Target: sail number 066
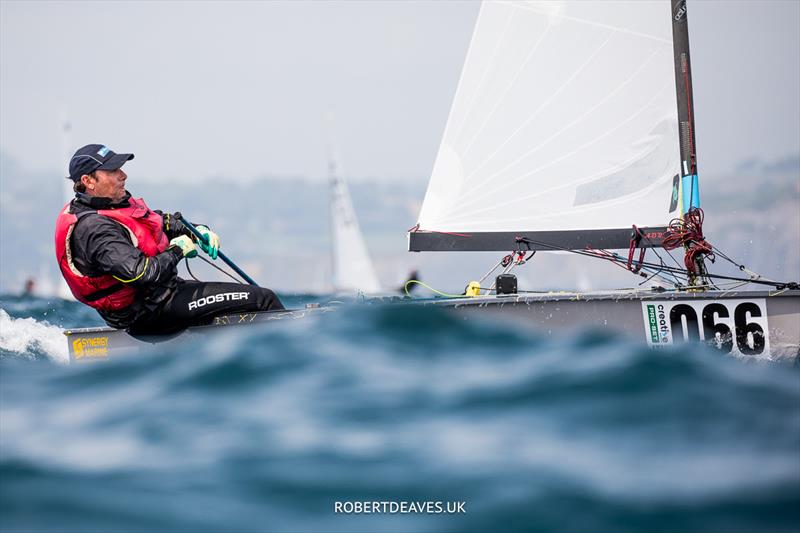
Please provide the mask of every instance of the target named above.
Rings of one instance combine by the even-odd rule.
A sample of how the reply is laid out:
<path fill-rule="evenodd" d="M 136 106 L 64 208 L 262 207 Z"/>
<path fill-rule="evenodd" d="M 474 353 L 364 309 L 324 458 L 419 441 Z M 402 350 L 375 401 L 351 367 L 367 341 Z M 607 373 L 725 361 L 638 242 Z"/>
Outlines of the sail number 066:
<path fill-rule="evenodd" d="M 762 316 L 761 308 L 754 302 L 744 302 L 736 305 L 733 311 L 733 332 L 729 324 L 730 320 L 719 320 L 730 318 L 730 312 L 727 306 L 720 303 L 711 303 L 704 306 L 701 313 L 702 327 L 701 329 L 695 308 L 686 304 L 678 304 L 672 307 L 669 313 L 673 342 L 690 341 L 699 341 L 702 333 L 704 341 L 716 346 L 725 353 L 732 352 L 734 340 L 739 352 L 746 355 L 759 354 L 764 351 L 766 342 L 764 328 L 752 319 Z"/>

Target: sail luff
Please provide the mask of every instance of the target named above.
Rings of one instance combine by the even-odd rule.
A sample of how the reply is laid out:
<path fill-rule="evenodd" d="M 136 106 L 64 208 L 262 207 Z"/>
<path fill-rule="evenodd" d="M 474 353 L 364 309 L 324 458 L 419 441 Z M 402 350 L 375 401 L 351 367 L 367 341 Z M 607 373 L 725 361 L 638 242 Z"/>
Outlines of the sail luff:
<path fill-rule="evenodd" d="M 459 101 L 459 97 L 465 86 L 464 81 L 466 74 L 466 68 L 462 68 L 448 115 L 448 119 L 443 134 L 443 138 L 447 138 L 451 134 L 456 134 L 460 132 L 450 132 L 456 129 L 456 125 L 452 119 L 454 115 L 454 111 Z M 465 65 L 469 63 L 472 54 L 474 50 L 477 37 L 477 32 L 473 32 L 467 50 L 464 61 Z M 434 186 L 433 180 L 429 180 L 426 191 L 425 198 L 429 197 L 433 194 Z M 468 109 L 471 109 L 474 104 L 478 92 L 476 90 L 468 101 Z M 488 71 L 483 72 L 478 87 L 482 86 L 486 79 Z M 487 4 L 481 3 L 478 15 L 479 20 Z M 494 56 L 500 47 L 500 43 L 498 42 L 492 56 Z"/>

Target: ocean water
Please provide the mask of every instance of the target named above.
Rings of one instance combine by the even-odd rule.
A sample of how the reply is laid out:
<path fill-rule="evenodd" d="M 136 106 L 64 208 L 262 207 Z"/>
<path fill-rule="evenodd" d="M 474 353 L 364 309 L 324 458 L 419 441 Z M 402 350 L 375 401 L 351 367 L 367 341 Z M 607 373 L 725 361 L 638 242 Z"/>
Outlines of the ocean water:
<path fill-rule="evenodd" d="M 595 332 L 550 337 L 497 322 L 465 322 L 444 310 L 354 305 L 309 319 L 232 331 L 135 357 L 86 365 L 68 365 L 63 327 L 102 325 L 94 312 L 76 303 L 4 296 L 0 306 L 0 531 L 672 531 L 800 531 L 800 368 L 795 362 L 732 358 L 697 345 L 655 352 L 626 339 Z M 303 296 L 288 300 L 296 305 L 310 299 Z"/>

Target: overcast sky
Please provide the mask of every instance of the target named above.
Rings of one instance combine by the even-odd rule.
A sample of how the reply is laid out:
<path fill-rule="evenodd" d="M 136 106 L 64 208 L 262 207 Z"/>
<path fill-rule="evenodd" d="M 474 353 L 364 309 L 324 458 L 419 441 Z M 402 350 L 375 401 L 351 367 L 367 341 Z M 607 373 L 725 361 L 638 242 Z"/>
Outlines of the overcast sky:
<path fill-rule="evenodd" d="M 96 141 L 138 155 L 128 174 L 144 179 L 194 180 L 219 175 L 246 180 L 261 175 L 323 177 L 326 171 L 326 146 L 330 130 L 342 156 L 345 170 L 352 177 L 426 180 L 431 170 L 479 6 L 478 2 L 190 2 L 37 2 L 1 0 L 0 149 L 26 169 L 64 174 L 61 121 L 71 122 L 71 148 Z M 701 172 L 723 172 L 750 158 L 775 159 L 800 152 L 800 2 L 792 0 L 770 2 L 689 0 L 689 20 L 693 61 L 699 165 Z M 328 114 L 334 116 L 333 126 L 326 126 Z"/>

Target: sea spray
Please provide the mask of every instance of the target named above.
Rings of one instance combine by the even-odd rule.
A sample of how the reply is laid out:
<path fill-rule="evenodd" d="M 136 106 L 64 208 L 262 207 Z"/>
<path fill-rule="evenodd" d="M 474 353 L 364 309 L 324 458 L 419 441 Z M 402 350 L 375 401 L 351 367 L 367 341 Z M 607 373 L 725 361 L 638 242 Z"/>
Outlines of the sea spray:
<path fill-rule="evenodd" d="M 68 351 L 63 329 L 50 324 L 46 321 L 39 321 L 33 318 L 12 318 L 4 309 L 0 308 L 0 357 L 15 356 L 33 359 L 46 357 L 58 363 L 65 364 L 69 362 Z"/>

